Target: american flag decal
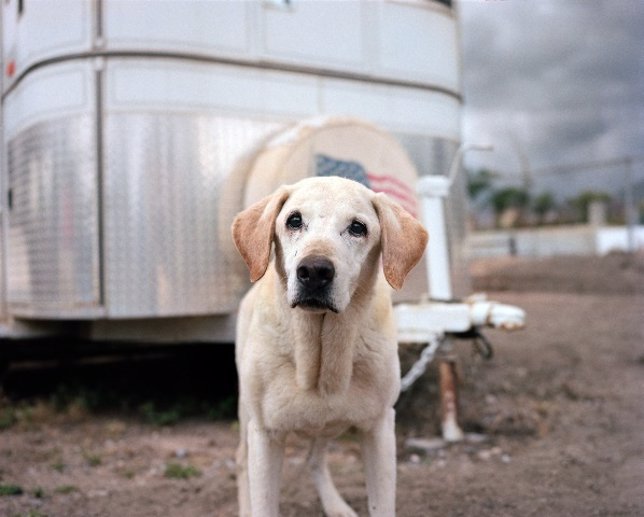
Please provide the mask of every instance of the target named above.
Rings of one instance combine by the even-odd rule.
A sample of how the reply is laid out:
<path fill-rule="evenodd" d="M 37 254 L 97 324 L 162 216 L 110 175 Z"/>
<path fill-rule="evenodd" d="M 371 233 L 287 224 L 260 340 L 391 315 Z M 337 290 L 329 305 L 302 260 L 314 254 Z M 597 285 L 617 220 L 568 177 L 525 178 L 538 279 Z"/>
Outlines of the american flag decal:
<path fill-rule="evenodd" d="M 356 181 L 370 188 L 376 192 L 382 192 L 388 195 L 415 217 L 417 217 L 417 202 L 415 194 L 412 189 L 401 180 L 389 175 L 372 173 L 367 171 L 359 162 L 340 160 L 321 154 L 315 154 L 316 176 L 338 176 Z"/>

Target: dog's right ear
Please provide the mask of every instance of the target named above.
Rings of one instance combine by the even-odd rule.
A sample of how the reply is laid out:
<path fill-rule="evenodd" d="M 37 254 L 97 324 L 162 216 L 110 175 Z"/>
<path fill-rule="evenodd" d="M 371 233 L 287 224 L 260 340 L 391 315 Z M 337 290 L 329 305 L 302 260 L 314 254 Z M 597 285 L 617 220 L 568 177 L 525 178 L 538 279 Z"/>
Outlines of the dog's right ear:
<path fill-rule="evenodd" d="M 268 267 L 275 230 L 275 221 L 290 192 L 286 187 L 282 187 L 274 193 L 262 199 L 241 212 L 235 218 L 232 225 L 232 237 L 237 248 L 249 269 L 251 283 L 259 280 L 265 273 Z"/>

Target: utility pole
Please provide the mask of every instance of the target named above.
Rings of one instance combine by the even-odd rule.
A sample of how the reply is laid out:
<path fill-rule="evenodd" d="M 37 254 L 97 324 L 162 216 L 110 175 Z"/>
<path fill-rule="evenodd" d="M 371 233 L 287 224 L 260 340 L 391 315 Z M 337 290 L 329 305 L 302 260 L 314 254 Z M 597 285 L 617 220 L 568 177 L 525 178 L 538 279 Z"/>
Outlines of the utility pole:
<path fill-rule="evenodd" d="M 510 141 L 519 160 L 520 172 L 522 184 L 526 193 L 531 194 L 533 183 L 533 179 L 529 160 L 524 147 L 519 139 L 514 133 L 510 133 Z"/>
<path fill-rule="evenodd" d="M 624 211 L 627 234 L 627 250 L 631 253 L 635 251 L 636 245 L 635 241 L 636 217 L 636 213 L 634 204 L 633 179 L 632 169 L 633 163 L 632 157 L 628 157 L 624 160 L 625 174 L 624 197 Z"/>

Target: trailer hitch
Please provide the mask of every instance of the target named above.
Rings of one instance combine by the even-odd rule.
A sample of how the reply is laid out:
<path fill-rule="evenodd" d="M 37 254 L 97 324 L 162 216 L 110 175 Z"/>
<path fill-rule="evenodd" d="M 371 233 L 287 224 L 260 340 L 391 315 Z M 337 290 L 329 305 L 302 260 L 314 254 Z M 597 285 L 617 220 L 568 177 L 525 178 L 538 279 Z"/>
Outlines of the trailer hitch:
<path fill-rule="evenodd" d="M 479 327 L 474 326 L 464 332 L 451 333 L 450 335 L 456 339 L 466 340 L 467 339 L 471 340 L 474 349 L 484 360 L 491 360 L 494 356 L 494 350 L 491 342 L 483 333 Z"/>

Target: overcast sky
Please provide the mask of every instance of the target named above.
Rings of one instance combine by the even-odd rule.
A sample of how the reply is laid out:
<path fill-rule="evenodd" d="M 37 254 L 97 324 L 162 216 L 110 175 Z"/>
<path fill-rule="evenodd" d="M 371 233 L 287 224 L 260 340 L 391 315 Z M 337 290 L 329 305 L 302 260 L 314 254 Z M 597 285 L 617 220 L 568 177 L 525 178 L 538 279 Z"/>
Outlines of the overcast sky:
<path fill-rule="evenodd" d="M 603 184 L 620 182 L 623 176 L 621 168 L 564 173 L 562 181 L 553 184 L 553 175 L 539 174 L 540 168 L 633 156 L 644 157 L 644 0 L 460 0 L 465 105 L 463 123 L 464 142 L 491 143 L 496 147 L 493 153 L 469 152 L 464 160 L 470 168 L 488 167 L 518 179 L 522 160 L 535 174 L 535 188 L 558 186 L 564 188 L 571 183 L 586 182 L 590 187 L 601 188 Z M 644 161 L 637 161 L 633 167 L 635 178 L 644 179 Z"/>

